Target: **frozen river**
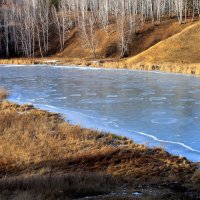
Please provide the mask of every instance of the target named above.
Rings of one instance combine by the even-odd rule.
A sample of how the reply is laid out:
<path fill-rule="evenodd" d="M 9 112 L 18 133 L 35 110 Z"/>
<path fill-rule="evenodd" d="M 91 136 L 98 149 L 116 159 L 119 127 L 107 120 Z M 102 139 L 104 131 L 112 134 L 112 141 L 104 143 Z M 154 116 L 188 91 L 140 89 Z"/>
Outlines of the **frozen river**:
<path fill-rule="evenodd" d="M 0 86 L 9 89 L 11 93 L 10 100 L 21 103 L 31 103 L 40 108 L 63 113 L 69 121 L 74 124 L 79 124 L 84 127 L 114 132 L 128 137 L 139 143 L 147 144 L 150 146 L 159 146 L 163 147 L 171 153 L 184 156 L 194 161 L 200 161 L 200 77 L 172 74 L 153 72 L 133 71 L 125 70 L 97 69 L 89 68 L 49 66 L 16 66 L 0 65 Z"/>

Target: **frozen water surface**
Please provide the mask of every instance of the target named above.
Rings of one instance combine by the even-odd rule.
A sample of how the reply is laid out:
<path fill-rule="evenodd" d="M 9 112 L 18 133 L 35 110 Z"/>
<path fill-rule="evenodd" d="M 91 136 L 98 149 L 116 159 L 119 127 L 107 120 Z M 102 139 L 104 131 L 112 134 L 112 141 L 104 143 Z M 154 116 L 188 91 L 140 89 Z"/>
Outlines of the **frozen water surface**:
<path fill-rule="evenodd" d="M 111 131 L 117 134 L 125 135 L 139 143 L 149 144 L 151 146 L 161 146 L 170 152 L 179 155 L 185 156 L 193 161 L 200 161 L 200 78 L 193 76 L 170 74 L 166 73 L 150 72 L 88 68 L 52 66 L 24 66 L 2 65 L 0 68 L 0 85 L 8 88 L 11 92 L 10 100 L 22 103 L 31 103 L 40 108 L 62 113 L 74 124 L 79 124 L 85 127 L 98 129 L 105 131 Z"/>

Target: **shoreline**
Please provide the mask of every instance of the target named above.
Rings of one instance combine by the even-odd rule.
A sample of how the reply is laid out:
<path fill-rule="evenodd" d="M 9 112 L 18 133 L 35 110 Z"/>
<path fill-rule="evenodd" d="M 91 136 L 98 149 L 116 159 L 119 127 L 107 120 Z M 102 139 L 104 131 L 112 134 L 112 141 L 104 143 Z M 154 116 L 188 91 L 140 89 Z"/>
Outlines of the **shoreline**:
<path fill-rule="evenodd" d="M 20 105 L 3 99 L 10 94 L 2 89 L 0 103 L 0 130 L 2 130 L 0 146 L 0 184 L 1 198 L 5 198 L 5 188 L 7 192 L 7 199 L 14 196 L 20 199 L 20 195 L 28 195 L 32 197 L 36 194 L 43 195 L 43 199 L 47 199 L 47 195 L 52 194 L 60 197 L 79 198 L 87 196 L 93 196 L 99 199 L 106 199 L 110 195 L 110 199 L 138 199 L 144 200 L 157 197 L 166 200 L 170 195 L 173 197 L 182 197 L 193 200 L 199 197 L 200 193 L 199 188 L 200 180 L 198 164 L 189 161 L 185 158 L 170 154 L 163 149 L 158 147 L 151 148 L 141 144 L 137 144 L 127 138 L 113 134 L 84 128 L 71 124 L 57 112 L 52 112 L 39 109 L 27 104 Z M 4 151 L 9 146 L 10 151 Z M 37 185 L 43 185 L 39 189 Z"/>
<path fill-rule="evenodd" d="M 130 131 L 126 129 L 126 133 L 128 133 L 124 136 L 127 137 L 136 142 L 139 144 L 150 143 L 150 147 L 158 146 L 162 147 L 165 143 L 167 145 L 167 149 L 166 147 L 165 150 L 174 155 L 179 156 L 188 157 L 186 158 L 193 162 L 200 162 L 199 155 L 198 158 L 195 158 L 195 155 L 197 155 L 200 153 L 199 151 L 189 146 L 184 143 L 179 143 L 179 142 L 163 140 L 162 138 L 158 138 L 153 135 L 145 133 L 146 132 L 139 132 L 135 130 Z M 108 126 L 107 129 L 103 129 L 103 128 L 95 124 L 88 123 L 88 118 L 83 116 L 83 119 L 87 125 L 81 124 L 82 126 L 86 128 L 92 128 L 93 130 L 97 130 L 97 129 L 102 131 L 107 132 L 109 131 L 119 135 L 123 132 L 123 130 L 111 129 L 110 130 Z M 67 116 L 68 115 L 67 111 L 62 112 L 60 108 L 54 107 L 54 108 L 50 105 L 43 105 L 38 104 L 38 105 L 35 104 L 33 105 L 40 109 L 44 109 L 51 112 L 56 112 L 61 113 Z M 19 100 L 15 99 L 10 99 L 15 103 L 25 104 L 28 102 L 20 102 Z M 75 116 L 74 115 L 73 117 L 71 113 L 71 119 L 76 121 L 72 124 L 74 125 L 80 124 L 80 123 L 75 120 Z M 188 153 L 182 153 L 189 151 L 187 150 L 191 151 Z M 133 133 L 135 137 L 131 137 Z M 75 113 L 76 111 L 71 110 L 71 111 Z M 172 150 L 174 149 L 178 149 L 176 151 Z M 63 67 L 61 66 L 57 66 L 61 68 Z M 79 113 L 83 115 L 85 114 L 83 113 Z M 69 66 L 72 67 L 73 69 L 73 66 Z M 154 73 L 154 71 L 151 72 Z M 189 156 L 186 155 L 191 155 Z"/>
<path fill-rule="evenodd" d="M 0 59 L 0 64 L 4 65 L 10 65 L 8 64 L 17 65 L 23 65 L 29 64 L 27 65 L 32 65 L 36 64 L 37 65 L 41 64 L 54 65 L 64 66 L 71 65 L 69 66 L 90 67 L 99 68 L 118 69 L 138 70 L 147 71 L 157 71 L 170 73 L 179 74 L 184 74 L 200 76 L 200 63 L 190 63 L 192 64 L 186 63 L 129 63 L 126 61 L 130 58 L 116 61 L 115 59 L 111 60 L 101 59 L 69 59 L 64 59 L 55 57 L 51 57 L 49 58 L 38 58 L 30 59 L 26 58 L 12 59 Z"/>
<path fill-rule="evenodd" d="M 58 114 L 63 116 L 65 120 L 65 121 L 69 122 L 72 126 L 80 126 L 84 128 L 105 133 L 109 132 L 110 133 L 119 137 L 123 138 L 123 137 L 128 139 L 137 144 L 141 145 L 145 145 L 149 148 L 154 148 L 158 147 L 162 148 L 170 154 L 178 157 L 182 157 L 185 158 L 191 162 L 196 163 L 200 163 L 200 159 L 196 158 L 194 161 L 194 157 L 199 154 L 200 156 L 200 151 L 193 148 L 183 143 L 181 143 L 173 141 L 169 141 L 161 139 L 158 138 L 153 135 L 142 132 L 134 131 L 126 131 L 115 129 L 104 128 L 100 127 L 99 128 L 97 124 L 91 124 L 87 118 L 84 113 L 79 112 L 72 110 L 68 110 L 64 111 L 63 109 L 55 107 L 50 105 L 34 104 L 30 103 L 34 108 L 39 110 L 43 110 L 47 112 L 58 113 Z M 9 101 L 15 104 L 24 105 L 29 105 L 29 102 L 23 102 L 12 99 L 9 99 Z M 80 122 L 75 120 L 77 115 L 81 115 L 81 119 L 85 121 L 81 123 Z M 190 156 L 183 154 L 183 151 L 187 152 L 188 150 L 191 151 L 187 154 L 190 154 Z M 164 144 L 168 144 L 168 148 L 162 147 Z M 127 133 L 126 135 L 122 135 L 122 131 Z M 174 153 L 171 149 L 176 149 L 176 150 Z M 135 133 L 134 137 L 130 136 Z M 148 145 L 144 143 L 149 143 L 149 145 Z M 179 147 L 179 150 L 175 147 Z M 192 153 L 193 156 L 191 156 Z"/>

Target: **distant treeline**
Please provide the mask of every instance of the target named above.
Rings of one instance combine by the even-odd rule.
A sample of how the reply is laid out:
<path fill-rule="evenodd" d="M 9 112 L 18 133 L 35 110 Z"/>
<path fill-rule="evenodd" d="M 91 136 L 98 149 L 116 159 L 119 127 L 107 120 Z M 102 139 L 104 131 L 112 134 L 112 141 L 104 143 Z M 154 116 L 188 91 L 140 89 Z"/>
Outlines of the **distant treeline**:
<path fill-rule="evenodd" d="M 97 29 L 102 28 L 107 34 L 111 31 L 116 31 L 119 38 L 120 56 L 123 57 L 126 53 L 128 49 L 128 45 L 130 40 L 134 35 L 138 26 L 143 26 L 145 22 L 150 21 L 154 24 L 158 24 L 163 18 L 167 18 L 176 17 L 180 24 L 186 22 L 187 17 L 191 17 L 200 16 L 200 0 L 32 0 L 8 1 L 4 0 L 2 4 L 0 4 L 0 54 L 4 54 L 4 56 L 8 57 L 12 54 L 29 57 L 35 57 L 36 53 L 42 56 L 47 55 L 52 41 L 56 38 L 59 40 L 59 48 L 61 52 L 64 49 L 66 42 L 69 38 L 69 34 L 72 29 L 76 29 L 79 33 L 80 38 L 84 46 L 91 49 L 95 58 L 96 54 L 96 50 L 98 45 L 98 39 L 95 34 Z M 111 24 L 115 24 L 115 26 L 111 26 Z"/>

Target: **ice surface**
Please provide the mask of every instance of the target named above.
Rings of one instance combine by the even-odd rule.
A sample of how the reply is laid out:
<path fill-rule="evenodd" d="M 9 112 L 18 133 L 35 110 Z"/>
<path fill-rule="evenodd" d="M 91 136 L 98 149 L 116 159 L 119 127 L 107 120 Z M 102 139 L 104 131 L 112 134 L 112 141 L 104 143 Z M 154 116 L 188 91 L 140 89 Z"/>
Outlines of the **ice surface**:
<path fill-rule="evenodd" d="M 163 117 L 159 118 L 153 119 L 150 121 L 153 123 L 160 124 L 169 125 L 177 122 L 177 119 L 171 118 L 161 118 Z"/>
<path fill-rule="evenodd" d="M 109 131 L 129 137 L 139 143 L 147 143 L 151 146 L 162 146 L 170 152 L 179 155 L 183 155 L 194 161 L 200 161 L 200 82 L 200 78 L 193 76 L 178 75 L 166 73 L 120 70 L 72 67 L 52 66 L 26 66 L 2 65 L 0 68 L 0 86 L 9 89 L 11 94 L 10 100 L 22 103 L 32 103 L 36 106 L 45 109 L 63 113 L 72 124 L 79 124 L 85 127 L 97 129 L 104 131 Z"/>

